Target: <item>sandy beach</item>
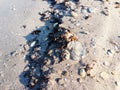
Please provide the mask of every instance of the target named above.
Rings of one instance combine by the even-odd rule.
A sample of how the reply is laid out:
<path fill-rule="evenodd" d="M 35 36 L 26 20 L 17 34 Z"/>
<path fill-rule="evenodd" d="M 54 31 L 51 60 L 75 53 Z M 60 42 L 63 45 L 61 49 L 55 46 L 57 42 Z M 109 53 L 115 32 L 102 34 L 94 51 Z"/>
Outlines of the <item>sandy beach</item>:
<path fill-rule="evenodd" d="M 0 3 L 0 90 L 120 90 L 120 28 L 120 0 L 58 0 L 29 0 L 31 1 L 23 0 L 1 0 Z"/>

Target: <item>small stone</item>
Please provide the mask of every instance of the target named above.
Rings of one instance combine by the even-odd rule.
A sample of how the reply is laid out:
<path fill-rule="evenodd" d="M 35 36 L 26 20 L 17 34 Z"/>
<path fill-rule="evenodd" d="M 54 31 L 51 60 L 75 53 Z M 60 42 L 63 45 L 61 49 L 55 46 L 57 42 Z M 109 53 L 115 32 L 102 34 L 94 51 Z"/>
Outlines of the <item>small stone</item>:
<path fill-rule="evenodd" d="M 85 21 L 86 20 L 90 18 L 92 16 L 88 15 L 85 15 L 87 16 L 84 16 Z"/>
<path fill-rule="evenodd" d="M 24 69 L 24 71 L 28 71 L 29 69 L 29 67 L 27 65 Z"/>
<path fill-rule="evenodd" d="M 70 66 L 70 64 L 66 64 L 66 66 Z"/>
<path fill-rule="evenodd" d="M 57 4 L 65 2 L 67 0 L 55 0 Z"/>
<path fill-rule="evenodd" d="M 35 50 L 33 51 L 37 51 L 36 52 L 41 50 L 41 47 L 37 47 L 33 49 Z"/>
<path fill-rule="evenodd" d="M 30 86 L 33 87 L 35 86 L 35 83 L 31 82 L 30 81 Z"/>
<path fill-rule="evenodd" d="M 77 82 L 82 83 L 83 81 L 83 79 L 81 78 L 77 78 Z"/>
<path fill-rule="evenodd" d="M 35 79 L 35 83 L 38 83 L 38 79 Z"/>
<path fill-rule="evenodd" d="M 30 46 L 30 47 L 34 47 L 36 43 L 36 41 L 33 41 Z"/>
<path fill-rule="evenodd" d="M 27 45 L 23 45 L 24 50 L 29 50 L 29 46 L 26 44 Z"/>
<path fill-rule="evenodd" d="M 57 25 L 58 27 L 58 23 L 54 23 L 53 26 L 54 29 Z"/>
<path fill-rule="evenodd" d="M 107 55 L 111 55 L 112 53 L 112 52 L 109 48 L 107 51 Z"/>
<path fill-rule="evenodd" d="M 87 35 L 89 33 L 85 31 L 82 31 L 79 33 Z"/>
<path fill-rule="evenodd" d="M 34 54 L 33 54 L 30 56 L 32 60 L 35 60 L 36 59 L 36 55 Z"/>
<path fill-rule="evenodd" d="M 79 71 L 78 72 L 81 77 L 84 78 L 86 75 L 85 69 L 79 69 Z"/>
<path fill-rule="evenodd" d="M 24 25 L 23 25 L 19 28 L 24 29 L 28 26 Z"/>
<path fill-rule="evenodd" d="M 120 8 L 120 3 L 119 2 L 115 2 L 115 6 L 116 4 L 115 8 Z"/>
<path fill-rule="evenodd" d="M 74 18 L 78 17 L 78 14 L 76 12 L 72 11 L 71 14 Z"/>
<path fill-rule="evenodd" d="M 107 10 L 103 10 L 102 12 L 105 16 L 109 16 L 109 11 Z"/>
<path fill-rule="evenodd" d="M 36 78 L 32 76 L 32 80 L 35 80 Z"/>
<path fill-rule="evenodd" d="M 120 81 L 115 81 L 115 85 L 117 86 L 120 86 Z"/>
<path fill-rule="evenodd" d="M 111 71 L 112 76 L 113 75 L 117 75 L 117 71 L 116 70 L 112 70 L 114 71 Z"/>
<path fill-rule="evenodd" d="M 93 11 L 93 9 L 91 8 L 87 8 L 87 11 L 90 13 L 94 12 Z"/>
<path fill-rule="evenodd" d="M 92 68 L 93 70 L 93 65 L 91 64 L 87 64 L 85 70 L 87 74 L 87 76 L 92 76 L 91 73 Z"/>
<path fill-rule="evenodd" d="M 86 7 L 82 7 L 81 9 L 81 13 L 86 14 L 87 12 L 88 11 L 84 8 Z"/>
<path fill-rule="evenodd" d="M 63 83 L 64 85 L 64 80 L 61 78 L 58 80 L 58 84 L 62 85 Z"/>
<path fill-rule="evenodd" d="M 43 72 L 48 71 L 50 69 L 46 66 L 44 66 L 41 68 Z"/>
<path fill-rule="evenodd" d="M 11 56 L 13 56 L 13 57 L 18 55 L 20 54 L 16 51 L 12 51 L 14 52 L 11 52 Z"/>
<path fill-rule="evenodd" d="M 63 51 L 61 56 L 63 60 L 69 60 L 70 58 L 70 54 L 68 50 L 65 50 Z"/>
<path fill-rule="evenodd" d="M 101 72 L 100 76 L 102 79 L 106 79 L 110 76 L 107 75 L 109 74 L 105 72 Z"/>
<path fill-rule="evenodd" d="M 44 62 L 45 65 L 50 65 L 51 64 L 51 60 L 49 59 L 45 59 Z"/>
<path fill-rule="evenodd" d="M 68 72 L 67 71 L 63 71 L 62 74 L 62 75 L 67 76 L 68 74 Z"/>
<path fill-rule="evenodd" d="M 53 50 L 49 50 L 47 54 L 50 56 L 54 55 L 53 54 Z"/>

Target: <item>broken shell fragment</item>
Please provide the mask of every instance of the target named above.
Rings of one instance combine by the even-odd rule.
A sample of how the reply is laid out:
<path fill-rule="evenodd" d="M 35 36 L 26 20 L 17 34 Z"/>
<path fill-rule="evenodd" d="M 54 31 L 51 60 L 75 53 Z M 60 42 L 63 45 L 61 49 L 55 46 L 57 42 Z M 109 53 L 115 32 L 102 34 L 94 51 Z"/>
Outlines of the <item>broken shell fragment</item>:
<path fill-rule="evenodd" d="M 85 69 L 79 69 L 79 71 L 78 72 L 81 77 L 84 78 L 86 75 Z"/>
<path fill-rule="evenodd" d="M 70 54 L 68 50 L 64 50 L 61 55 L 62 59 L 65 60 L 69 60 L 70 58 Z"/>
<path fill-rule="evenodd" d="M 33 87 L 35 86 L 35 83 L 34 82 L 30 82 L 30 86 Z"/>
<path fill-rule="evenodd" d="M 71 14 L 74 18 L 78 17 L 78 14 L 76 12 L 72 11 Z"/>
<path fill-rule="evenodd" d="M 67 76 L 68 74 L 68 72 L 67 71 L 63 71 L 62 74 L 62 75 Z"/>
<path fill-rule="evenodd" d="M 109 11 L 107 10 L 105 10 L 101 12 L 106 16 L 109 16 Z"/>
<path fill-rule="evenodd" d="M 81 78 L 77 78 L 77 82 L 82 83 L 83 81 L 83 79 Z"/>
<path fill-rule="evenodd" d="M 33 41 L 30 45 L 30 47 L 34 47 L 36 43 L 36 41 Z"/>

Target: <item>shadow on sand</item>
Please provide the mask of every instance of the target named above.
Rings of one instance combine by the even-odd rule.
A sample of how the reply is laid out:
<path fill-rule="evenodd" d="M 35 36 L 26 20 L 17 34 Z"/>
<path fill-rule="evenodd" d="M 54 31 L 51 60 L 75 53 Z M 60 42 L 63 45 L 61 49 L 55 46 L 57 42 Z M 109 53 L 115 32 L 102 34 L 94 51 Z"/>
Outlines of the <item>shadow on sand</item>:
<path fill-rule="evenodd" d="M 61 52 L 60 50 L 61 48 L 64 49 L 67 43 L 64 39 L 65 38 L 59 38 L 59 35 L 62 35 L 60 34 L 65 32 L 61 31 L 60 33 L 58 29 L 60 29 L 59 26 L 62 22 L 62 18 L 67 15 L 70 15 L 70 13 L 72 10 L 70 7 L 65 5 L 65 2 L 57 4 L 54 0 L 47 0 L 48 4 L 50 4 L 51 10 L 52 11 L 46 11 L 42 13 L 39 13 L 40 17 L 41 15 L 40 20 L 46 23 L 45 24 L 45 25 L 39 28 L 35 28 L 37 29 L 32 32 L 33 33 L 28 34 L 25 38 L 27 40 L 27 44 L 29 47 L 28 54 L 26 56 L 25 61 L 29 62 L 28 63 L 25 67 L 23 71 L 19 77 L 20 81 L 26 88 L 26 89 L 31 90 L 44 90 L 42 89 L 46 90 L 47 83 L 49 79 L 48 74 L 50 74 L 52 72 L 52 68 L 45 70 L 43 68 L 46 63 L 47 65 L 56 63 L 54 59 L 54 58 L 49 55 L 48 54 L 51 49 L 53 50 L 53 54 L 57 57 L 59 58 L 59 62 L 62 60 L 60 54 L 61 56 Z M 58 40 L 59 41 L 53 40 L 57 38 L 58 36 Z M 79 0 L 71 0 L 75 2 Z M 63 29 L 65 28 L 60 28 Z M 58 50 L 57 52 L 55 51 Z"/>

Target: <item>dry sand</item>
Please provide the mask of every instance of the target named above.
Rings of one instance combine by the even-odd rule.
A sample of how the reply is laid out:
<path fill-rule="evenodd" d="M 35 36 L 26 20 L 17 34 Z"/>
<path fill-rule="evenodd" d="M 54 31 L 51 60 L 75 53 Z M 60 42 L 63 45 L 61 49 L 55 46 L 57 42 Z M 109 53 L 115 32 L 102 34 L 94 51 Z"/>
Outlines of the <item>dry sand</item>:
<path fill-rule="evenodd" d="M 63 22 L 62 26 L 68 28 L 78 37 L 78 41 L 81 43 L 84 48 L 85 52 L 82 58 L 83 63 L 93 65 L 91 70 L 90 71 L 90 76 L 86 76 L 81 82 L 79 81 L 80 77 L 78 73 L 79 66 L 80 66 L 78 61 L 70 60 L 64 61 L 59 64 L 56 64 L 52 66 L 49 66 L 54 68 L 54 72 L 49 76 L 52 77 L 48 83 L 47 90 L 120 90 L 120 54 L 120 32 L 119 28 L 120 24 L 120 8 L 115 8 L 115 1 L 120 2 L 119 0 L 109 0 L 109 2 L 105 2 L 104 5 L 101 1 L 97 0 L 80 0 L 80 5 L 86 6 L 84 7 L 87 8 L 91 8 L 93 12 L 91 12 L 83 11 L 81 14 L 81 8 L 79 5 L 75 13 L 75 18 L 72 17 L 63 17 Z M 44 33 L 46 33 L 44 27 L 44 22 L 40 21 L 40 17 L 37 12 L 42 12 L 47 10 L 50 9 L 48 3 L 45 1 L 32 0 L 28 2 L 29 1 L 22 0 L 18 2 L 17 0 L 10 0 L 5 1 L 0 1 L 0 57 L 0 90 L 25 90 L 29 88 L 25 88 L 26 84 L 26 80 L 21 79 L 21 73 L 23 73 L 24 68 L 28 63 L 29 62 L 24 62 L 26 54 L 27 56 L 29 52 L 30 51 L 27 52 L 23 47 L 26 43 L 26 41 L 28 41 L 35 37 L 28 34 L 37 27 L 39 28 L 43 27 L 42 34 L 39 34 L 42 36 L 38 36 L 41 41 L 45 38 Z M 61 85 L 55 81 L 56 79 L 57 78 L 61 78 L 64 80 L 59 83 L 63 83 L 65 85 Z M 68 71 L 68 75 L 66 76 L 62 76 L 61 74 L 63 70 Z M 83 17 L 87 15 L 91 15 L 90 16 L 86 21 Z M 108 11 L 106 15 L 102 13 L 102 11 L 106 11 L 106 6 Z M 70 19 L 74 20 L 72 19 L 75 19 L 75 22 L 71 22 Z M 37 90 L 33 88 L 32 88 L 31 90 Z"/>

